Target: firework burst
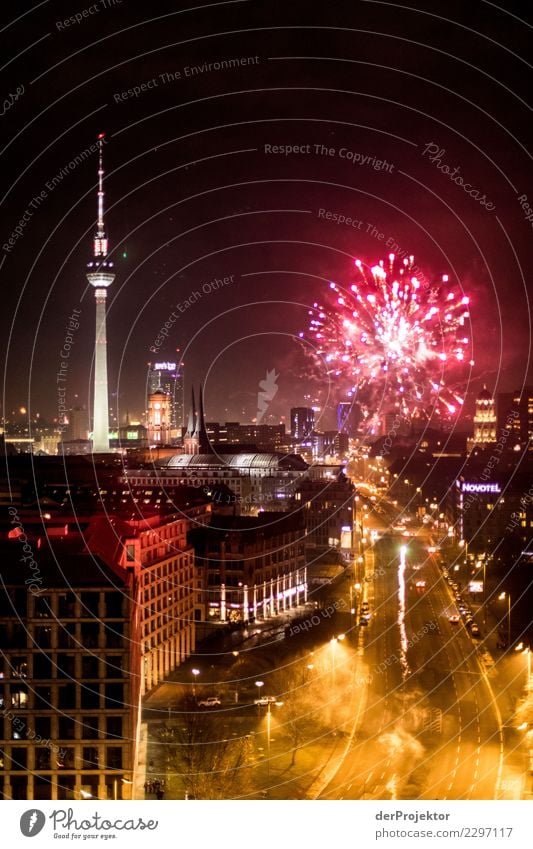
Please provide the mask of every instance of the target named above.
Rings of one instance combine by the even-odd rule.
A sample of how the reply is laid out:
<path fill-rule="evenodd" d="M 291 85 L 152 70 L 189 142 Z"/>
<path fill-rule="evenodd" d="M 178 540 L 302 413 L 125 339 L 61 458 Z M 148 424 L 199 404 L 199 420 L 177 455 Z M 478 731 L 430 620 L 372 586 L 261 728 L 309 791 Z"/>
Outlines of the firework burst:
<path fill-rule="evenodd" d="M 427 417 L 436 412 L 452 418 L 459 411 L 464 400 L 455 388 L 458 374 L 471 360 L 469 331 L 469 299 L 450 283 L 448 275 L 443 275 L 439 281 L 431 284 L 413 274 L 413 256 L 399 263 L 393 253 L 386 260 L 370 267 L 355 259 L 355 281 L 347 290 L 330 282 L 330 296 L 323 306 L 316 302 L 310 313 L 309 333 L 314 344 L 316 355 L 326 367 L 328 374 L 344 382 L 350 395 L 355 395 L 367 419 L 378 412 L 397 412 L 406 418 Z"/>

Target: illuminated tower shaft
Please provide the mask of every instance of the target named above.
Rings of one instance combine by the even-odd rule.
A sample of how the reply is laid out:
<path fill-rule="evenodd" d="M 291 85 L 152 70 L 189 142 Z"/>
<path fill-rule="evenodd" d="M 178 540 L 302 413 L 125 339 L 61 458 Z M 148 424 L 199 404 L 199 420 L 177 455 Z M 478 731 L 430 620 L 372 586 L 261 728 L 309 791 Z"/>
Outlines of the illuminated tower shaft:
<path fill-rule="evenodd" d="M 96 311 L 95 357 L 94 378 L 93 440 L 93 452 L 109 452 L 109 423 L 107 361 L 106 314 L 106 306 L 107 292 L 105 288 L 95 288 Z"/>
<path fill-rule="evenodd" d="M 93 260 L 88 263 L 87 280 L 95 288 L 96 309 L 95 352 L 93 414 L 93 452 L 109 452 L 109 411 L 107 365 L 106 309 L 107 289 L 114 281 L 113 263 L 107 260 L 108 241 L 106 236 L 104 223 L 103 160 L 103 134 L 98 136 L 99 146 L 99 167 L 98 214 L 97 227 L 94 239 Z"/>

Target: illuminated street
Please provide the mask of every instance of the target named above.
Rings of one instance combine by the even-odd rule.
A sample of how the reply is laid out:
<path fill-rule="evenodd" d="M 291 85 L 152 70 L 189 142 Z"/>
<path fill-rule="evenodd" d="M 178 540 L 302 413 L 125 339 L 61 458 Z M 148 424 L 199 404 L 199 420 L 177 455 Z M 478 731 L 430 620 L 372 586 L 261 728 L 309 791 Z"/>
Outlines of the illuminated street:
<path fill-rule="evenodd" d="M 290 640 L 282 623 L 264 634 L 251 635 L 229 661 L 220 657 L 209 671 L 209 685 L 204 681 L 202 693 L 221 695 L 221 706 L 210 709 L 221 720 L 225 735 L 248 741 L 247 790 L 236 795 L 276 798 L 399 799 L 498 799 L 505 782 L 503 751 L 504 731 L 494 691 L 494 673 L 481 659 L 481 648 L 462 621 L 448 621 L 457 614 L 457 603 L 439 565 L 439 555 L 428 554 L 429 533 L 421 529 L 410 537 L 387 533 L 364 553 L 364 564 L 350 565 L 331 586 L 321 591 L 321 606 L 337 612 L 328 619 L 312 605 L 303 613 L 310 625 L 298 632 L 297 617 L 293 622 Z M 383 533 L 385 524 L 378 511 L 368 510 L 368 529 Z M 254 706 L 255 686 L 276 699 L 277 705 Z M 179 746 L 160 767 L 170 781 Z M 184 709 L 184 701 L 174 701 L 169 727 L 181 722 L 173 713 Z M 163 686 L 151 707 L 168 697 L 170 685 Z M 512 796 L 520 792 L 520 777 L 514 780 Z M 166 751 L 164 738 L 151 751 Z M 239 703 L 230 704 L 235 689 L 239 689 Z M 350 594 L 355 613 L 348 613 Z M 186 683 L 177 692 L 187 693 Z"/>

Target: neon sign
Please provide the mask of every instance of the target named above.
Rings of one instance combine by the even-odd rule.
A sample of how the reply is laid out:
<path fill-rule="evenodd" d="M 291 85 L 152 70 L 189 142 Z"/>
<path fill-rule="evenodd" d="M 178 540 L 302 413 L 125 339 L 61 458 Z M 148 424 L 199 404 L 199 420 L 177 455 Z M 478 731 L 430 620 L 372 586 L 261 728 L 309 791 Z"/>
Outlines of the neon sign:
<path fill-rule="evenodd" d="M 177 363 L 173 362 L 161 362 L 155 363 L 154 370 L 167 371 L 175 371 Z"/>
<path fill-rule="evenodd" d="M 463 482 L 461 485 L 461 492 L 487 493 L 491 493 L 500 494 L 501 490 L 499 484 L 495 483 L 480 484 L 474 483 L 467 483 Z"/>

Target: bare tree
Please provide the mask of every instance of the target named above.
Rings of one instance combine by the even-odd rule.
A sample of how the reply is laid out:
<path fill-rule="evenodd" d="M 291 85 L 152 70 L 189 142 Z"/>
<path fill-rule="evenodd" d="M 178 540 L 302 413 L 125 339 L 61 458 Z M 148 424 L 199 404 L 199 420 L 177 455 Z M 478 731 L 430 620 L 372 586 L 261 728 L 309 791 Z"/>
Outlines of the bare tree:
<path fill-rule="evenodd" d="M 252 754 L 250 742 L 247 736 L 234 739 L 224 739 L 221 734 L 221 724 L 215 716 L 197 712 L 192 712 L 185 715 L 181 726 L 178 730 L 175 749 L 178 774 L 182 775 L 188 793 L 198 799 L 226 799 L 237 798 L 249 789 Z"/>

